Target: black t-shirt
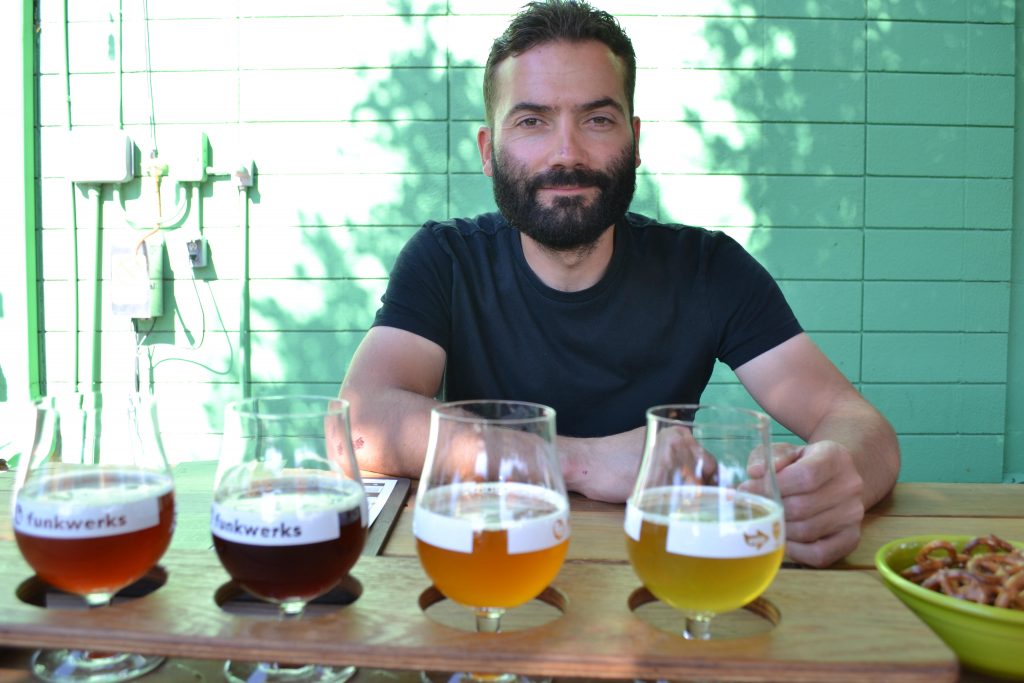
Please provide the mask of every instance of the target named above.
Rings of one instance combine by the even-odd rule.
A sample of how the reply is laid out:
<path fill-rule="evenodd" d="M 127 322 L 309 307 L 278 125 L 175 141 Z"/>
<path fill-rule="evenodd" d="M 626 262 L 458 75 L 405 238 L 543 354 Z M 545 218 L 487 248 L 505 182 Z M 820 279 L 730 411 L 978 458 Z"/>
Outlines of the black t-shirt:
<path fill-rule="evenodd" d="M 374 324 L 404 329 L 437 343 L 447 352 L 443 400 L 512 399 L 542 403 L 556 409 L 559 434 L 584 437 L 609 435 L 644 425 L 646 409 L 658 403 L 698 403 L 718 358 L 734 369 L 802 331 L 772 276 L 736 242 L 723 233 L 679 225 L 665 225 L 631 212 L 615 228 L 613 258 L 600 281 L 584 291 L 562 292 L 544 285 L 526 263 L 518 233 L 496 212 L 467 219 L 428 223 L 407 242 L 396 262 Z"/>

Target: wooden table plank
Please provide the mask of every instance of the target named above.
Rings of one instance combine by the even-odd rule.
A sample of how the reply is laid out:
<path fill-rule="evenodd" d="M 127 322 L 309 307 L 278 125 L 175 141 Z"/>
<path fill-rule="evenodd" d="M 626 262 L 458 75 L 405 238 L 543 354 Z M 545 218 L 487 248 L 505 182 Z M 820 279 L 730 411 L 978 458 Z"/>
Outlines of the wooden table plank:
<path fill-rule="evenodd" d="M 890 516 L 974 517 L 1009 517 L 1024 518 L 1024 484 L 971 484 L 949 483 L 898 483 L 893 493 L 870 510 L 871 514 Z"/>
<path fill-rule="evenodd" d="M 10 592 L 0 592 L 0 642 L 17 646 L 71 646 L 98 649 L 118 649 L 188 658 L 274 659 L 417 670 L 510 670 L 530 675 L 583 676 L 598 678 L 694 678 L 711 675 L 720 680 L 856 681 L 881 680 L 904 682 L 955 681 L 958 665 L 952 652 L 875 578 L 860 572 L 819 572 L 783 569 L 763 597 L 782 613 L 778 624 L 754 635 L 703 642 L 685 641 L 679 634 L 682 616 L 671 632 L 655 627 L 629 610 L 628 599 L 640 585 L 630 567 L 616 564 L 566 563 L 552 586 L 564 596 L 564 613 L 544 625 L 498 634 L 475 634 L 439 623 L 423 613 L 416 599 L 430 584 L 415 558 L 362 557 L 352 573 L 362 584 L 362 596 L 346 607 L 327 608 L 298 622 L 232 614 L 215 605 L 213 595 L 228 578 L 213 555 L 202 551 L 170 551 L 161 563 L 169 573 L 167 583 L 147 596 L 98 610 L 43 609 L 20 601 Z M 0 543 L 0 585 L 16 586 L 32 574 L 13 544 Z M 472 614 L 466 609 L 465 628 L 472 629 Z"/>

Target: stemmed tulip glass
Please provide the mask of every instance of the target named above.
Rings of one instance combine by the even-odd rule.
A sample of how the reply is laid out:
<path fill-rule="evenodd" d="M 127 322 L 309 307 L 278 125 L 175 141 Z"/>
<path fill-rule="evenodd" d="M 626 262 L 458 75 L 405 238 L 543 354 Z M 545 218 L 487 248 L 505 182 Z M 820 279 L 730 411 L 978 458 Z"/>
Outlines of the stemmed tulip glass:
<path fill-rule="evenodd" d="M 175 503 L 173 481 L 159 438 L 155 403 L 148 395 L 79 393 L 40 399 L 26 414 L 25 428 L 31 430 L 31 451 L 19 470 L 13 508 L 14 535 L 23 557 L 42 580 L 60 590 L 81 596 L 90 608 L 106 607 L 115 593 L 145 576 L 168 548 L 173 532 Z M 31 659 L 32 674 L 45 681 L 100 683 L 134 679 L 156 668 L 164 658 L 123 653 L 101 653 L 72 649 L 36 651 Z"/>
<path fill-rule="evenodd" d="M 547 406 L 515 401 L 465 401 L 439 405 L 432 410 L 428 448 L 414 510 L 413 529 L 420 562 L 437 589 L 448 599 L 474 610 L 477 632 L 498 633 L 503 613 L 538 596 L 558 574 L 565 557 L 569 540 L 568 498 L 555 451 L 555 411 Z M 510 681 L 518 678 L 513 674 L 466 674 L 450 676 L 449 681 L 469 680 Z"/>
<path fill-rule="evenodd" d="M 352 446 L 346 400 L 314 396 L 270 396 L 233 402 L 226 407 L 223 444 L 216 479 L 210 523 L 214 546 L 222 566 L 240 587 L 259 599 L 278 605 L 281 620 L 299 620 L 307 603 L 331 590 L 345 579 L 364 547 L 368 521 L 367 502 Z M 228 661 L 223 670 L 228 681 L 305 683 L 347 680 L 355 672 L 354 666 L 334 667 L 312 664 L 295 665 L 266 662 Z"/>
<path fill-rule="evenodd" d="M 635 573 L 655 597 L 686 615 L 684 638 L 710 640 L 713 616 L 742 607 L 759 596 L 775 578 L 783 558 L 785 537 L 782 507 L 771 460 L 768 416 L 755 411 L 708 405 L 667 405 L 654 407 L 647 411 L 647 431 L 643 457 L 636 484 L 626 506 L 625 527 L 628 554 Z"/>

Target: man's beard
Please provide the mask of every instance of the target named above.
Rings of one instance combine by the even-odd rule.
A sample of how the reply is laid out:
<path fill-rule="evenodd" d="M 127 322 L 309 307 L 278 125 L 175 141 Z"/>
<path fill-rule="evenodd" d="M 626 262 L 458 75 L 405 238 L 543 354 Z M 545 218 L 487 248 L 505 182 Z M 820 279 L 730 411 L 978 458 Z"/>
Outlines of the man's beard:
<path fill-rule="evenodd" d="M 496 146 L 493 151 L 493 192 L 498 208 L 513 227 L 543 246 L 556 251 L 587 252 L 595 246 L 598 239 L 610 226 L 622 218 L 630 205 L 636 186 L 635 143 L 630 143 L 605 171 L 588 169 L 551 169 L 532 177 L 520 166 L 512 162 L 505 163 Z M 592 186 L 598 189 L 597 197 L 573 196 L 556 196 L 548 207 L 540 204 L 537 195 L 540 188 L 553 186 Z"/>

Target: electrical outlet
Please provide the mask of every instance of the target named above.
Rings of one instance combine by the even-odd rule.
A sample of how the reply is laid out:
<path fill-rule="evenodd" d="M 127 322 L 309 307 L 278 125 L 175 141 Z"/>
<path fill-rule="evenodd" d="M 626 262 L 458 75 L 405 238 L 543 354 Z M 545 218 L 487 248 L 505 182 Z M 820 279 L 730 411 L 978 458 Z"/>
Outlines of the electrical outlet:
<path fill-rule="evenodd" d="M 200 237 L 186 242 L 189 260 L 193 268 L 202 268 L 208 266 L 208 253 L 205 238 Z"/>

